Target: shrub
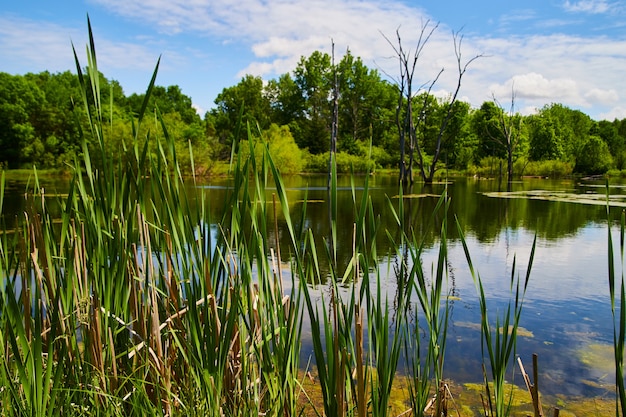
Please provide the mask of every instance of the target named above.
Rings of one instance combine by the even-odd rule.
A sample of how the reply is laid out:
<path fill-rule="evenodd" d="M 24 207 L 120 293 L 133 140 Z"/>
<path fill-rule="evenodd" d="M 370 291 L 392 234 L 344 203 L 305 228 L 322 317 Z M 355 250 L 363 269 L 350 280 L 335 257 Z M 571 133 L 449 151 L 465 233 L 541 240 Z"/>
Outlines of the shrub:
<path fill-rule="evenodd" d="M 255 138 L 254 149 L 255 158 L 259 166 L 264 154 L 263 146 L 267 145 L 273 160 L 279 168 L 281 173 L 287 175 L 301 173 L 305 164 L 303 153 L 297 146 L 288 126 L 279 126 L 273 123 L 266 131 L 262 132 L 263 142 Z M 246 140 L 240 142 L 240 149 L 244 158 L 249 154 L 250 147 L 249 142 Z"/>
<path fill-rule="evenodd" d="M 525 167 L 522 175 L 548 177 L 556 177 L 556 178 L 568 176 L 573 173 L 573 164 L 570 162 L 558 160 L 545 160 L 541 161 L 530 161 Z"/>
<path fill-rule="evenodd" d="M 352 172 L 359 173 L 363 173 L 373 171 L 375 167 L 375 161 L 357 155 L 353 155 L 343 152 L 336 152 L 336 158 L 337 172 L 342 173 L 348 173 Z M 306 171 L 314 173 L 324 173 L 328 172 L 329 151 L 322 154 L 310 155 L 308 158 L 306 165 Z"/>
<path fill-rule="evenodd" d="M 582 148 L 580 155 L 577 158 L 575 169 L 578 172 L 590 174 L 598 174 L 606 172 L 613 164 L 613 158 L 611 155 L 608 145 L 598 136 L 590 136 L 589 138 Z"/>

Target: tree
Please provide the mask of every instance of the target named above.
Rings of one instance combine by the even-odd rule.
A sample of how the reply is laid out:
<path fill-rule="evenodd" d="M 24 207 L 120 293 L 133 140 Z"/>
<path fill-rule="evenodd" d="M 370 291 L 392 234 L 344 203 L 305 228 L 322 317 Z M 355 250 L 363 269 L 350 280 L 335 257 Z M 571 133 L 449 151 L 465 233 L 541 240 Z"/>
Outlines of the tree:
<path fill-rule="evenodd" d="M 441 153 L 444 134 L 453 114 L 453 109 L 458 97 L 463 77 L 471 63 L 483 55 L 476 55 L 463 64 L 461 51 L 463 36 L 458 32 L 453 32 L 453 42 L 457 65 L 458 75 L 456 87 L 445 105 L 444 115 L 439 126 L 435 141 L 434 151 L 429 165 L 426 161 L 423 146 L 418 140 L 416 133 L 416 125 L 413 112 L 413 79 L 417 62 L 425 46 L 438 25 L 429 29 L 430 21 L 427 21 L 422 27 L 416 48 L 413 54 L 403 48 L 401 37 L 398 30 L 396 31 L 397 39 L 397 46 L 386 38 L 398 58 L 400 69 L 400 75 L 396 82 L 399 93 L 396 119 L 399 132 L 400 154 L 400 181 L 404 184 L 413 182 L 414 151 L 417 151 L 418 161 L 421 176 L 426 183 L 432 183 Z M 430 92 L 445 69 L 441 69 L 435 78 L 430 82 L 422 85 L 428 85 L 421 110 L 416 117 L 417 123 L 423 127 L 428 125 L 426 119 L 429 115 L 428 100 Z M 405 158 L 405 149 L 408 139 L 408 164 Z"/>
<path fill-rule="evenodd" d="M 304 99 L 304 115 L 301 126 L 302 131 L 300 136 L 301 142 L 297 144 L 302 148 L 307 148 L 312 154 L 318 154 L 326 151 L 330 133 L 331 119 L 332 115 L 331 111 L 332 107 L 329 99 L 333 83 L 333 76 L 331 58 L 328 54 L 316 51 L 307 58 L 302 57 L 294 72 L 294 80 Z"/>
<path fill-rule="evenodd" d="M 27 163 L 34 163 L 43 151 L 43 145 L 35 130 L 31 121 L 41 110 L 44 99 L 43 93 L 34 83 L 30 82 L 23 76 L 14 76 L 4 73 L 0 73 L 0 154 L 3 162 L 10 168 L 18 168 Z"/>
<path fill-rule="evenodd" d="M 580 157 L 584 147 L 589 137 L 591 128 L 594 126 L 593 120 L 587 115 L 578 110 L 573 110 L 561 104 L 553 104 L 543 107 L 539 112 L 539 116 L 548 119 L 552 125 L 554 132 L 556 142 L 560 144 L 560 148 L 562 152 L 558 157 L 552 159 L 563 159 L 574 163 Z"/>
<path fill-rule="evenodd" d="M 563 155 L 563 146 L 561 137 L 556 134 L 553 119 L 549 116 L 539 114 L 528 117 L 528 122 L 530 126 L 530 147 L 529 158 L 536 161 L 543 160 L 554 160 L 561 159 Z"/>
<path fill-rule="evenodd" d="M 611 154 L 608 145 L 599 136 L 591 135 L 583 146 L 576 162 L 575 171 L 588 174 L 600 174 L 605 172 L 612 166 L 613 162 Z"/>
<path fill-rule="evenodd" d="M 498 107 L 494 101 L 485 101 L 473 114 L 471 123 L 472 129 L 476 134 L 479 139 L 479 147 L 477 151 L 477 158 L 481 159 L 485 157 L 490 157 L 505 158 L 505 149 L 496 141 L 493 138 L 498 136 L 500 115 L 502 109 Z"/>
<path fill-rule="evenodd" d="M 305 110 L 305 99 L 294 79 L 288 73 L 280 76 L 277 80 L 273 79 L 268 82 L 265 88 L 265 94 L 269 101 L 271 114 L 271 120 L 279 125 L 287 125 L 293 123 L 298 123 L 304 118 Z"/>
<path fill-rule="evenodd" d="M 502 107 L 495 96 L 493 95 L 493 103 L 496 109 L 495 115 L 497 117 L 495 125 L 491 123 L 486 124 L 486 135 L 503 150 L 507 160 L 507 175 L 508 189 L 510 190 L 513 177 L 513 166 L 515 153 L 521 138 L 521 125 L 522 119 L 521 115 L 515 113 L 515 91 L 511 92 L 511 102 L 508 114 Z"/>
<path fill-rule="evenodd" d="M 243 140 L 247 137 L 246 132 L 246 125 L 248 124 L 255 129 L 257 125 L 262 130 L 268 128 L 271 122 L 270 115 L 270 111 L 271 107 L 269 99 L 264 92 L 263 81 L 259 76 L 246 75 L 242 79 L 235 87 L 224 88 L 214 101 L 218 108 L 213 110 L 215 126 L 220 142 L 229 147 L 232 145 L 238 124 L 241 122 L 241 128 L 239 140 Z"/>
<path fill-rule="evenodd" d="M 598 122 L 596 128 L 594 129 L 596 134 L 607 144 L 612 155 L 615 165 L 619 169 L 624 169 L 626 166 L 626 138 L 619 134 L 618 125 L 617 121 L 611 122 L 604 120 Z"/>
<path fill-rule="evenodd" d="M 74 156 L 81 152 L 81 144 L 79 138 L 79 127 L 74 112 L 81 111 L 74 106 L 75 101 L 79 99 L 80 95 L 79 85 L 77 76 L 68 71 L 54 74 L 45 71 L 37 74 L 26 74 L 25 78 L 37 85 L 44 95 L 44 100 L 41 107 L 41 111 L 31 116 L 31 123 L 44 145 L 45 151 L 40 163 L 44 166 L 57 166 L 73 160 Z"/>
<path fill-rule="evenodd" d="M 338 64 L 339 82 L 339 117 L 341 121 L 339 128 L 339 134 L 341 138 L 341 150 L 352 152 L 358 141 L 369 141 L 373 132 L 371 132 L 372 127 L 376 122 L 376 107 L 384 104 L 382 100 L 381 80 L 378 72 L 367 68 L 360 58 L 353 56 L 349 49 Z"/>

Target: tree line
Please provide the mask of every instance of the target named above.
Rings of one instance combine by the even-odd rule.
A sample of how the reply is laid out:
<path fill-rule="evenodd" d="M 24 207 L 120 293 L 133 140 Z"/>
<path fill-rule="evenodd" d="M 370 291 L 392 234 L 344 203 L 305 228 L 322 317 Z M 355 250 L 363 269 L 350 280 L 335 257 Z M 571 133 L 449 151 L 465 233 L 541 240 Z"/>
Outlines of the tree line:
<path fill-rule="evenodd" d="M 177 86 L 154 86 L 148 108 L 160 114 L 183 159 L 192 147 L 195 163 L 194 168 L 209 173 L 217 162 L 229 160 L 232 145 L 245 146 L 249 137 L 259 141 L 248 149 L 267 142 L 284 173 L 326 171 L 336 101 L 336 150 L 339 169 L 363 171 L 380 168 L 398 168 L 404 150 L 400 145 L 403 127 L 399 120 L 408 121 L 420 152 L 416 168 L 451 169 L 469 171 L 496 164 L 506 174 L 533 174 L 532 166 L 548 161 L 568 173 L 600 174 L 612 170 L 626 170 L 626 120 L 596 121 L 582 112 L 557 103 L 548 104 L 532 115 L 522 115 L 515 111 L 515 91 L 508 97 L 494 97 L 475 109 L 465 101 L 436 97 L 426 87 L 407 94 L 406 87 L 382 77 L 377 70 L 369 68 L 348 50 L 337 64 L 329 54 L 318 51 L 301 58 L 294 71 L 265 82 L 260 77 L 245 75 L 237 85 L 224 88 L 215 100 L 215 107 L 201 116 L 194 109 L 191 99 Z M 36 166 L 43 168 L 63 168 L 82 152 L 83 132 L 88 131 L 84 109 L 75 104 L 80 101 L 78 75 L 68 72 L 52 73 L 45 71 L 37 74 L 13 75 L 0 72 L 0 164 L 9 169 Z M 106 151 L 118 154 L 123 163 L 125 153 L 133 151 L 129 143 L 145 94 L 125 95 L 121 84 L 100 74 L 101 98 L 107 123 Z M 149 142 L 163 134 L 156 123 L 143 123 L 140 137 Z"/>

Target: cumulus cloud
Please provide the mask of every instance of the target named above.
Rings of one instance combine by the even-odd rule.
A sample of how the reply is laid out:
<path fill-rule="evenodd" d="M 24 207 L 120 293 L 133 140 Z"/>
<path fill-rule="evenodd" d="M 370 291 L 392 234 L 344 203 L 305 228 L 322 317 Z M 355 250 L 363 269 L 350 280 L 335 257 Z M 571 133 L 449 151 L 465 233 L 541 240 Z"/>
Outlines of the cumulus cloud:
<path fill-rule="evenodd" d="M 618 106 L 619 107 L 614 107 L 609 110 L 609 111 L 601 113 L 599 119 L 612 121 L 616 119 L 620 120 L 625 119 L 626 119 L 626 107 Z"/>
<path fill-rule="evenodd" d="M 605 0 L 583 0 L 575 2 L 566 1 L 563 5 L 564 9 L 569 12 L 580 12 L 594 14 L 600 14 L 605 13 L 611 10 L 613 6 Z"/>
<path fill-rule="evenodd" d="M 343 0 L 148 0 L 141 2 L 129 2 L 125 0 L 87 0 L 150 34 L 156 28 L 160 35 L 139 39 L 113 40 L 97 33 L 99 60 L 102 66 L 131 70 L 131 66 L 146 72 L 152 69 L 158 53 L 164 52 L 163 69 L 199 73 L 198 61 L 223 74 L 226 59 L 230 78 L 234 82 L 247 73 L 268 79 L 293 70 L 300 58 L 318 50 L 330 53 L 331 39 L 335 44 L 336 60 L 340 59 L 347 49 L 364 60 L 365 64 L 389 78 L 397 76 L 397 58 L 385 35 L 394 44 L 399 30 L 404 48 L 414 50 L 421 29 L 428 21 L 431 29 L 435 25 L 423 10 L 397 1 Z M 572 36 L 538 29 L 534 34 L 522 35 L 493 33 L 489 37 L 470 33 L 463 39 L 463 61 L 482 53 L 485 57 L 473 62 L 464 77 L 460 94 L 476 107 L 495 95 L 503 101 L 510 96 L 512 85 L 516 91 L 519 108 L 528 111 L 551 102 L 561 102 L 568 106 L 601 111 L 602 106 L 626 106 L 617 92 L 626 89 L 622 69 L 626 67 L 626 40 L 604 36 Z M 20 61 L 39 60 L 39 68 L 67 68 L 69 37 L 74 40 L 80 52 L 84 50 L 84 28 L 73 29 L 22 19 L 0 18 L 0 43 L 3 56 L 16 56 Z M 442 97 L 455 89 L 458 74 L 450 28 L 442 23 L 429 40 L 416 70 L 416 85 L 426 85 L 445 69 L 435 88 Z M 498 23 L 513 28 L 524 21 L 524 25 L 560 25 L 559 19 L 543 19 L 528 7 L 502 17 Z M 571 13 L 608 13 L 616 9 L 606 0 L 569 0 L 559 4 Z M 197 36 L 224 49 L 226 56 L 201 56 L 204 51 L 187 49 L 184 45 L 186 36 Z"/>
<path fill-rule="evenodd" d="M 607 90 L 596 88 L 591 89 L 591 90 L 584 94 L 584 98 L 593 104 L 610 105 L 614 104 L 619 101 L 619 96 L 617 92 L 613 89 Z"/>
<path fill-rule="evenodd" d="M 564 78 L 549 79 L 535 72 L 530 73 L 515 75 L 503 84 L 492 85 L 491 88 L 497 96 L 509 95 L 513 89 L 517 97 L 521 98 L 540 99 L 559 99 L 570 98 L 578 96 L 578 87 L 574 79 Z"/>
<path fill-rule="evenodd" d="M 85 47 L 87 40 L 83 30 L 65 27 L 56 24 L 33 21 L 25 19 L 0 16 L 0 49 L 6 55 L 12 55 L 12 61 L 19 59 L 22 66 L 26 63 L 35 72 L 44 70 L 55 71 L 73 70 L 75 66 L 71 48 L 73 43 L 80 61 L 86 64 Z M 139 69 L 148 71 L 153 68 L 158 56 L 140 43 L 114 42 L 96 34 L 98 38 L 97 48 L 99 65 L 103 68 L 124 70 L 133 69 Z M 176 61 L 176 54 L 172 53 L 172 59 Z"/>

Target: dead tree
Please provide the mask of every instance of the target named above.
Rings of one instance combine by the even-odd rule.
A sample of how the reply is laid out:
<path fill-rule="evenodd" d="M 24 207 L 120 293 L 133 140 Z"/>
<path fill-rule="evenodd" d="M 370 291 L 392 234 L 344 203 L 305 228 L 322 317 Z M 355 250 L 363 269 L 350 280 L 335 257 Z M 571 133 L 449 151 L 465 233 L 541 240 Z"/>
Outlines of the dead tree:
<path fill-rule="evenodd" d="M 395 80 L 398 91 L 398 103 L 396 109 L 396 120 L 399 136 L 399 148 L 400 152 L 399 171 L 399 181 L 403 184 L 414 183 L 413 173 L 414 153 L 418 145 L 413 113 L 413 100 L 414 96 L 413 85 L 413 79 L 418 60 L 426 44 L 438 26 L 438 23 L 429 28 L 431 21 L 427 21 L 422 27 L 416 47 L 413 53 L 404 49 L 399 29 L 396 30 L 397 45 L 394 43 L 383 34 L 383 36 L 393 49 L 398 59 L 399 67 L 399 77 Z"/>
<path fill-rule="evenodd" d="M 338 82 L 337 67 L 335 64 L 334 45 L 334 41 L 332 41 L 332 66 L 334 75 L 333 86 L 333 114 L 332 118 L 331 131 L 329 155 L 328 176 L 328 191 L 331 187 L 332 169 L 332 163 L 336 156 L 337 145 L 338 127 L 338 109 L 339 91 Z"/>
<path fill-rule="evenodd" d="M 515 106 L 515 94 L 514 87 L 512 87 L 510 108 L 507 114 L 495 96 L 495 94 L 491 94 L 493 102 L 498 109 L 498 125 L 495 135 L 487 128 L 487 132 L 491 140 L 497 143 L 505 149 L 507 156 L 507 177 L 508 189 L 510 190 L 513 177 L 513 171 L 514 155 L 520 140 L 521 124 L 521 117 L 516 117 L 514 112 Z"/>
<path fill-rule="evenodd" d="M 399 167 L 399 179 L 402 184 L 413 183 L 413 165 L 415 161 L 415 152 L 417 152 L 418 163 L 422 179 L 427 183 L 432 183 L 441 151 L 441 146 L 445 131 L 452 116 L 453 109 L 459 93 L 462 79 L 470 64 L 483 55 L 476 55 L 463 64 L 461 50 L 463 36 L 458 32 L 453 32 L 453 41 L 458 70 L 457 85 L 447 104 L 444 117 L 439 127 L 435 144 L 435 149 L 431 164 L 426 167 L 424 149 L 418 140 L 413 108 L 413 99 L 428 85 L 424 106 L 427 106 L 427 98 L 444 70 L 440 70 L 436 77 L 430 82 L 425 83 L 415 90 L 413 88 L 415 69 L 419 58 L 425 46 L 439 25 L 431 26 L 428 20 L 422 27 L 414 53 L 403 48 L 399 30 L 396 31 L 397 45 L 393 43 L 386 37 L 385 38 L 394 50 L 399 63 L 399 77 L 395 79 L 399 94 L 396 112 L 396 119 L 399 135 L 400 156 Z M 428 111 L 424 107 L 417 118 L 418 124 L 425 127 L 428 122 Z"/>
<path fill-rule="evenodd" d="M 457 100 L 459 91 L 461 87 L 462 79 L 470 64 L 477 59 L 484 56 L 480 54 L 474 56 L 463 65 L 461 51 L 463 36 L 458 32 L 453 32 L 453 40 L 456 60 L 457 62 L 458 75 L 456 88 L 447 104 L 446 115 L 441 124 L 436 142 L 435 152 L 428 172 L 425 171 L 422 164 L 422 175 L 426 183 L 432 183 L 436 169 L 436 165 L 440 156 L 442 139 L 448 124 L 451 118 L 454 105 Z"/>

